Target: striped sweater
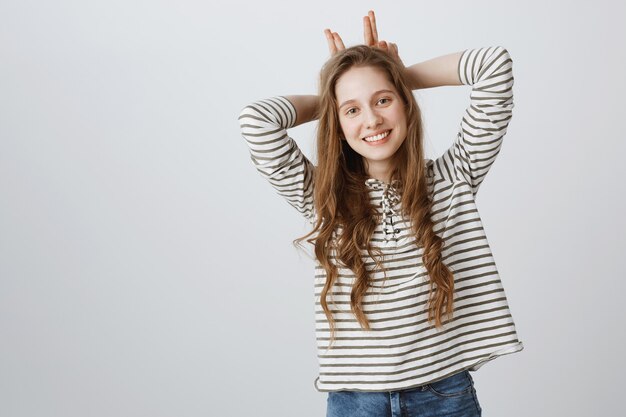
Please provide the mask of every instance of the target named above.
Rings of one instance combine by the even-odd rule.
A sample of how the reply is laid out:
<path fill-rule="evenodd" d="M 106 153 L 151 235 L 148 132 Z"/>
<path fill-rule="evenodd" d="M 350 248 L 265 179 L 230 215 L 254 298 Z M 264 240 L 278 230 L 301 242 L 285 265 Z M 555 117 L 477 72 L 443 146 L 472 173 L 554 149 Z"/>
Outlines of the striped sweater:
<path fill-rule="evenodd" d="M 362 255 L 372 278 L 372 283 L 362 303 L 372 328 L 369 332 L 363 330 L 350 310 L 350 290 L 355 277 L 350 269 L 338 267 L 339 274 L 328 300 L 337 325 L 336 341 L 331 347 L 329 325 L 320 303 L 320 294 L 326 279 L 325 271 L 316 259 L 314 281 L 315 325 L 319 374 L 313 384 L 318 391 L 388 391 L 418 387 L 447 377 L 463 370 L 475 371 L 493 358 L 523 350 L 523 344 L 518 338 L 506 297 L 475 201 L 476 193 L 500 150 L 514 107 L 512 61 L 507 50 L 501 46 L 465 50 L 460 58 L 458 72 L 461 83 L 472 86 L 469 105 L 464 113 L 456 139 L 447 151 L 435 160 L 426 159 L 426 173 L 433 203 L 431 212 L 436 234 L 444 239 L 443 260 L 453 273 L 455 282 L 454 318 L 441 329 L 436 329 L 427 322 L 429 276 L 422 262 L 423 248 L 417 244 L 408 221 L 400 216 L 401 200 L 397 186 L 370 177 L 366 182 L 368 193 L 382 219 L 372 238 L 372 245 L 382 250 L 387 277 L 373 268 L 374 260 L 363 250 Z M 253 102 L 243 109 L 239 118 L 242 134 L 248 146 L 253 165 L 281 196 L 313 224 L 316 219 L 313 200 L 314 174 L 315 167 L 285 130 L 295 125 L 296 117 L 295 107 L 283 96 Z"/>

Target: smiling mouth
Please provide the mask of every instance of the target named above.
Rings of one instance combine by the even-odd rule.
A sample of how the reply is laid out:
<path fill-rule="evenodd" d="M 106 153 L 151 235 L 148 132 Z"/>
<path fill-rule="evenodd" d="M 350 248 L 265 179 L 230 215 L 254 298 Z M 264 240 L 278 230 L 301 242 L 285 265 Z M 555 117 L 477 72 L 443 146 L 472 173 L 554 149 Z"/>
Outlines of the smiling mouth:
<path fill-rule="evenodd" d="M 364 141 L 369 142 L 376 142 L 384 139 L 390 134 L 391 130 L 387 130 L 387 131 L 381 133 L 377 135 L 370 136 L 363 138 Z"/>

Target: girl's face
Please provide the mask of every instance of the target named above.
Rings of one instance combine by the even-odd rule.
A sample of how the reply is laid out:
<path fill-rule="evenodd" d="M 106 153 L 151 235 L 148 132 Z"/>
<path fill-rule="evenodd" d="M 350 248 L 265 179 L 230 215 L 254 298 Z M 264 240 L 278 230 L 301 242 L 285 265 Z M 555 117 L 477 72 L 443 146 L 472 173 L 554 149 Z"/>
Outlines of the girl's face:
<path fill-rule="evenodd" d="M 335 94 L 338 105 L 338 114 L 341 128 L 345 138 L 352 149 L 368 161 L 366 166 L 373 168 L 377 172 L 389 172 L 391 168 L 391 158 L 402 144 L 406 137 L 407 127 L 405 106 L 399 94 L 394 86 L 388 79 L 384 71 L 376 67 L 368 66 L 364 67 L 353 67 L 338 78 L 335 87 Z"/>

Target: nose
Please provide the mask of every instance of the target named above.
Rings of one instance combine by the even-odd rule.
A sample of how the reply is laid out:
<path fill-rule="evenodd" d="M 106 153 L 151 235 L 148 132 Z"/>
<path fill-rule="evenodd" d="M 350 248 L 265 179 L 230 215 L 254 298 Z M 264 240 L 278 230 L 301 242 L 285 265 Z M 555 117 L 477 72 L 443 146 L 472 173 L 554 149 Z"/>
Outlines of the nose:
<path fill-rule="evenodd" d="M 382 123 L 382 117 L 378 114 L 376 110 L 371 108 L 367 110 L 366 111 L 366 120 L 367 128 L 372 129 L 376 127 L 380 124 Z"/>

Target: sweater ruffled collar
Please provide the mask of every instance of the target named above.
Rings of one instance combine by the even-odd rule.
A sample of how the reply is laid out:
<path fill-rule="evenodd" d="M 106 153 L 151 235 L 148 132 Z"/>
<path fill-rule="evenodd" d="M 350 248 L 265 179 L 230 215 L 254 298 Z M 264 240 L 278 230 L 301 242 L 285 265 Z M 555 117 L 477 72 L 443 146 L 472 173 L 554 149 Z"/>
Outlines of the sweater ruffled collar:
<path fill-rule="evenodd" d="M 395 209 L 394 209 L 400 200 L 399 188 L 401 184 L 400 180 L 395 179 L 388 183 L 375 178 L 369 178 L 364 182 L 368 188 L 372 190 L 382 190 L 382 197 L 380 202 L 382 215 L 382 229 L 384 233 L 385 242 L 391 239 L 397 240 L 397 235 L 400 231 L 394 223 L 394 217 L 398 214 Z"/>
<path fill-rule="evenodd" d="M 397 179 L 392 180 L 391 183 L 387 183 L 381 180 L 374 178 L 368 178 L 365 182 L 366 186 L 371 189 L 385 189 L 385 188 L 390 186 L 398 190 L 401 184 L 401 181 Z"/>

